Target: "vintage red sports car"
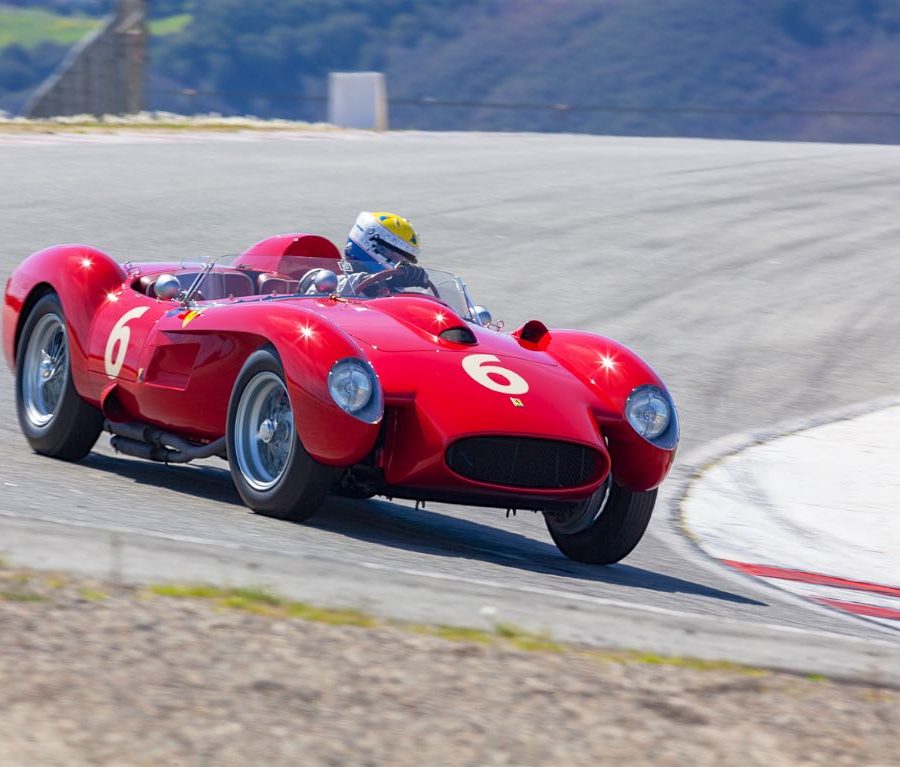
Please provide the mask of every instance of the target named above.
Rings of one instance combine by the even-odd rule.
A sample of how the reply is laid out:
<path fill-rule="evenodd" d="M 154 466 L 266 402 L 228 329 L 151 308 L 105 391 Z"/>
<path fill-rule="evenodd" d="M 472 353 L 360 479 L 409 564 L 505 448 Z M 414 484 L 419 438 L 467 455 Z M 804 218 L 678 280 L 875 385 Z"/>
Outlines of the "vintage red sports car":
<path fill-rule="evenodd" d="M 101 251 L 82 245 L 58 245 L 33 254 L 17 268 L 6 285 L 2 345 L 14 373 L 18 419 L 28 441 L 37 453 L 68 460 L 84 458 L 105 428 L 118 452 L 156 461 L 182 462 L 219 455 L 227 460 L 240 497 L 256 512 L 299 521 L 312 515 L 330 492 L 358 497 L 384 496 L 543 512 L 552 539 L 571 559 L 607 564 L 625 557 L 641 539 L 652 513 L 657 489 L 672 465 L 680 433 L 675 406 L 661 379 L 635 354 L 608 338 L 571 330 L 551 330 L 535 319 L 511 333 L 501 332 L 484 309 L 473 304 L 461 279 L 429 268 L 427 287 L 405 287 L 394 270 L 366 274 L 364 265 L 346 261 L 330 241 L 312 234 L 292 234 L 269 237 L 229 261 L 120 264 Z"/>

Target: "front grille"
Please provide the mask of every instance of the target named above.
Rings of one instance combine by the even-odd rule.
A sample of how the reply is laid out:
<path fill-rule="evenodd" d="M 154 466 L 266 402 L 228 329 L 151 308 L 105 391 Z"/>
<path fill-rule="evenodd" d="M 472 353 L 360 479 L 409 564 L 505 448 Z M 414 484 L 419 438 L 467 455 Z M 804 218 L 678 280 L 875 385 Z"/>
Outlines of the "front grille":
<path fill-rule="evenodd" d="M 464 477 L 481 482 L 514 487 L 543 488 L 566 488 L 582 486 L 591 482 L 598 474 L 598 453 L 591 448 L 571 443 L 534 438 L 496 437 L 474 437 L 460 440 L 449 447 L 446 454 L 446 461 L 451 470 Z"/>

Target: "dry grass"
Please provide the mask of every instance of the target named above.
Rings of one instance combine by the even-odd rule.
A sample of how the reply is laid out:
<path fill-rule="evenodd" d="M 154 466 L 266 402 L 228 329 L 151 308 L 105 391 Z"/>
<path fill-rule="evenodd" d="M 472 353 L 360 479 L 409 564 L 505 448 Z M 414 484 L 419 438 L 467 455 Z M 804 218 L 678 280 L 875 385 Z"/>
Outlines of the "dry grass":
<path fill-rule="evenodd" d="M 0 113 L 0 133 L 29 134 L 65 133 L 72 134 L 138 132 L 172 132 L 207 131 L 221 133 L 248 131 L 289 133 L 296 132 L 316 132 L 341 130 L 335 126 L 324 123 L 310 123 L 276 119 L 265 120 L 250 116 L 229 117 L 215 114 L 187 116 L 163 112 L 143 112 L 136 115 L 119 116 L 113 115 L 96 116 L 88 114 L 41 119 L 10 117 Z"/>
<path fill-rule="evenodd" d="M 282 598 L 262 588 L 225 588 L 203 584 L 161 584 L 148 587 L 145 593 L 155 596 L 182 599 L 206 600 L 223 609 L 232 609 L 272 618 L 297 619 L 318 623 L 374 628 L 387 627 L 410 633 L 432 636 L 448 641 L 509 648 L 531 653 L 572 653 L 603 663 L 636 664 L 677 667 L 703 671 L 729 671 L 750 676 L 766 675 L 764 670 L 724 661 L 709 661 L 686 657 L 668 656 L 636 651 L 614 651 L 592 650 L 558 641 L 546 634 L 536 634 L 507 623 L 497 623 L 490 629 L 444 625 L 430 625 L 380 620 L 361 611 L 320 607 Z"/>

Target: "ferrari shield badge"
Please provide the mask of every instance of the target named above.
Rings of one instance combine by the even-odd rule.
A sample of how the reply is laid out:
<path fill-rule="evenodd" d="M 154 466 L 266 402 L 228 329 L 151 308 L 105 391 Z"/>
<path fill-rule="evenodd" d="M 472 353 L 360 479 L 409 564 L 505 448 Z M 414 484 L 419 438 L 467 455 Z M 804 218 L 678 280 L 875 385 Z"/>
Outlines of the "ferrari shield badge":
<path fill-rule="evenodd" d="M 185 327 L 192 321 L 202 314 L 203 309 L 192 309 L 181 315 L 179 315 L 179 318 L 182 319 L 182 327 Z"/>

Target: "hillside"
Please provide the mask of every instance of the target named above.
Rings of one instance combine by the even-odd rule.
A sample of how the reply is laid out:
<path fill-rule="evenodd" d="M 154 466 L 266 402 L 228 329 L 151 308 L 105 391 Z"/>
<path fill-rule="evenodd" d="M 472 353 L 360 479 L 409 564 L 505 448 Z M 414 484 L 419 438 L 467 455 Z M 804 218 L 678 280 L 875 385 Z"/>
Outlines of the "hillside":
<path fill-rule="evenodd" d="M 773 0 L 755 4 L 737 0 L 555 0 L 384 0 L 376 5 L 364 0 L 275 0 L 251 5 L 242 0 L 162 0 L 150 4 L 155 13 L 179 14 L 179 23 L 157 28 L 151 50 L 150 106 L 174 111 L 240 113 L 318 120 L 324 118 L 327 72 L 337 70 L 380 69 L 388 74 L 392 125 L 397 128 L 568 131 L 620 134 L 900 142 L 900 117 L 879 114 L 835 115 L 831 112 L 900 112 L 900 0 Z M 21 70 L 39 56 L 38 48 L 17 52 L 16 65 Z M 4 80 L 6 49 L 0 51 L 0 91 Z M 44 8 L 59 0 L 37 0 Z"/>
<path fill-rule="evenodd" d="M 460 3 L 387 0 L 374 11 L 362 0 L 275 0 L 248 18 L 238 0 L 220 0 L 202 5 L 184 35 L 168 37 L 158 72 L 186 85 L 217 92 L 215 106 L 321 120 L 326 73 L 331 69 L 379 68 L 387 72 L 391 98 L 401 101 L 428 98 L 443 101 L 637 108 L 623 110 L 393 105 L 391 123 L 400 128 L 571 131 L 619 134 L 805 139 L 848 141 L 900 141 L 900 117 L 768 114 L 783 111 L 900 111 L 900 3 L 895 0 L 773 0 L 759 4 L 735 0 L 607 0 L 468 0 Z M 217 66 L 230 42 L 235 44 L 236 56 L 224 67 Z M 708 111 L 680 112 L 685 107 Z"/>
<path fill-rule="evenodd" d="M 496 102 L 535 102 L 648 108 L 648 112 L 456 109 L 420 109 L 402 117 L 421 128 L 439 128 L 448 124 L 487 129 L 574 130 L 618 134 L 896 141 L 900 138 L 900 118 L 793 116 L 752 113 L 683 113 L 663 110 L 685 107 L 731 110 L 819 110 L 900 111 L 900 3 L 871 0 L 820 0 L 816 4 L 786 0 L 755 4 L 737 0 L 621 1 L 609 0 L 518 0 L 501 3 L 498 13 L 484 12 L 470 19 L 464 35 L 437 48 L 427 45 L 393 55 L 389 69 L 393 93 Z"/>

